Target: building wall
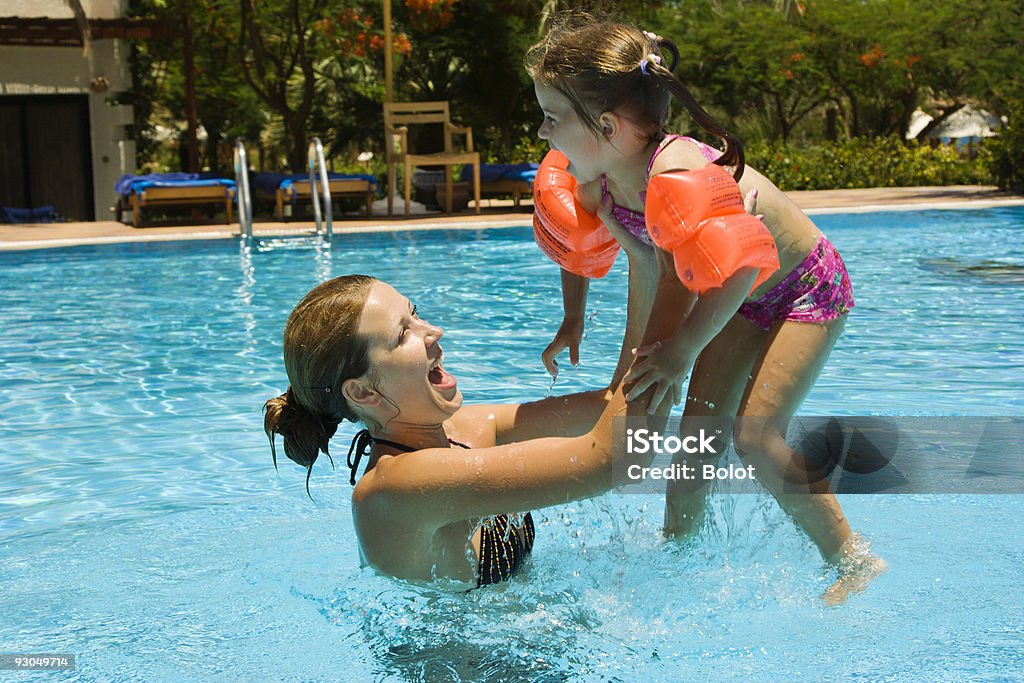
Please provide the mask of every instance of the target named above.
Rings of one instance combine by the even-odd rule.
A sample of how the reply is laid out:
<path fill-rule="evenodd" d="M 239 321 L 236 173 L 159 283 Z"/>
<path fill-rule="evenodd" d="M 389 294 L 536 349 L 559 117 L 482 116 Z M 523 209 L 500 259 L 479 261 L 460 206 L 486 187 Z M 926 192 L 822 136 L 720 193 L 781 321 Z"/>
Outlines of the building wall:
<path fill-rule="evenodd" d="M 0 5 L 0 15 L 33 18 L 45 17 L 50 18 L 72 18 L 73 14 L 64 0 L 4 0 Z M 88 18 L 119 18 L 127 5 L 127 0 L 80 0 Z"/>
<path fill-rule="evenodd" d="M 117 40 L 92 41 L 87 55 L 81 47 L 0 46 L 0 95 L 88 94 L 89 98 L 91 152 L 93 163 L 93 193 L 97 220 L 113 220 L 114 184 L 121 174 L 135 172 L 135 144 L 127 138 L 126 127 L 133 122 L 133 110 L 131 106 L 111 104 L 108 100 L 120 92 L 131 91 L 132 85 L 128 61 L 130 45 L 126 42 Z M 0 5 L 0 15 L 31 18 L 73 18 L 63 0 L 4 0 Z M 81 0 L 89 18 L 118 18 L 126 4 L 120 0 Z"/>

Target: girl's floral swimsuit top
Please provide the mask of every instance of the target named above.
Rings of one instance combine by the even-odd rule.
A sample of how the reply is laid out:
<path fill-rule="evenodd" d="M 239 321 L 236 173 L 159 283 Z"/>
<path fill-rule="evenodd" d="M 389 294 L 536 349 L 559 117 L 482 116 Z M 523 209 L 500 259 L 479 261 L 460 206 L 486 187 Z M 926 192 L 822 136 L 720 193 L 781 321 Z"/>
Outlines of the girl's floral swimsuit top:
<path fill-rule="evenodd" d="M 653 243 L 647 231 L 643 212 L 637 212 L 625 207 L 612 203 L 612 214 L 630 233 L 646 245 L 653 247 Z M 692 138 L 680 135 L 667 135 L 659 144 L 652 154 L 647 167 L 648 177 L 656 157 L 673 141 L 679 139 L 686 140 L 696 144 L 709 162 L 713 162 L 721 156 L 722 152 L 706 144 Z M 602 175 L 602 198 L 608 195 L 606 178 Z M 645 199 L 645 192 L 640 192 L 641 200 Z"/>
<path fill-rule="evenodd" d="M 755 301 L 748 301 L 740 306 L 737 313 L 767 332 L 776 322 L 785 320 L 820 323 L 841 317 L 849 312 L 855 304 L 849 275 L 838 251 L 825 236 L 821 234 L 816 245 L 802 262 L 774 287 Z M 654 247 L 647 232 L 644 214 L 612 203 L 612 215 L 633 235 L 645 244 Z M 716 161 L 722 154 L 719 150 L 687 136 L 667 135 L 653 152 L 647 168 L 649 175 L 655 159 L 673 140 L 682 139 L 695 143 L 710 163 Z M 602 195 L 607 196 L 606 180 L 602 176 Z M 641 192 L 641 199 L 645 200 L 646 193 Z"/>

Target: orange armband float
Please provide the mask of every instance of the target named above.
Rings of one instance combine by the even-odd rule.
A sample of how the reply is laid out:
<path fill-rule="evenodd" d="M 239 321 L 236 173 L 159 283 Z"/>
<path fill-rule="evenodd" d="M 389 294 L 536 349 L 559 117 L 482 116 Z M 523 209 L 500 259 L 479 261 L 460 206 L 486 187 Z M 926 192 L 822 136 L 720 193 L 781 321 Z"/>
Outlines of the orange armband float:
<path fill-rule="evenodd" d="M 619 244 L 599 219 L 582 208 L 577 201 L 575 194 L 577 182 L 567 170 L 569 163 L 567 156 L 553 149 L 546 155 L 537 172 L 534 182 L 534 198 L 535 210 L 533 223 L 535 240 L 547 256 L 566 270 L 587 278 L 602 278 L 609 272 L 618 254 Z"/>
<path fill-rule="evenodd" d="M 650 179 L 647 188 L 645 214 L 648 233 L 659 248 L 672 253 L 677 276 L 689 290 L 699 293 L 722 286 L 727 279 L 743 267 L 755 267 L 760 269 L 751 291 L 769 278 L 779 267 L 777 248 L 771 234 L 760 220 L 745 212 L 742 194 L 736 181 L 724 168 L 712 163 L 698 170 L 660 174 Z"/>

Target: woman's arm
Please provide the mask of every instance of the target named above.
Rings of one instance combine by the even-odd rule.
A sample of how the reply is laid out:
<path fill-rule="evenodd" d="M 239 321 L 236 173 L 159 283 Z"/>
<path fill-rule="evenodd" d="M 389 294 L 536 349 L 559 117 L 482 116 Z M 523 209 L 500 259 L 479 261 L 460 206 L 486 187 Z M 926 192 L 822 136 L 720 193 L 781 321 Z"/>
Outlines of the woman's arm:
<path fill-rule="evenodd" d="M 616 427 L 621 435 L 626 406 L 621 387 L 612 396 L 593 429 L 581 436 L 568 438 L 543 438 L 481 449 L 427 449 L 396 457 L 382 457 L 361 483 L 360 505 L 404 515 L 413 515 L 431 525 L 441 525 L 470 518 L 546 507 L 601 494 L 625 479 L 626 464 L 649 465 L 652 454 L 630 455 L 612 433 Z"/>
<path fill-rule="evenodd" d="M 543 437 L 569 437 L 582 436 L 592 429 L 610 401 L 613 392 L 608 389 L 600 389 L 561 396 L 554 396 L 529 403 L 481 406 L 466 406 L 459 413 L 465 412 L 465 417 L 471 419 L 492 419 L 494 424 L 495 442 L 499 445 Z"/>

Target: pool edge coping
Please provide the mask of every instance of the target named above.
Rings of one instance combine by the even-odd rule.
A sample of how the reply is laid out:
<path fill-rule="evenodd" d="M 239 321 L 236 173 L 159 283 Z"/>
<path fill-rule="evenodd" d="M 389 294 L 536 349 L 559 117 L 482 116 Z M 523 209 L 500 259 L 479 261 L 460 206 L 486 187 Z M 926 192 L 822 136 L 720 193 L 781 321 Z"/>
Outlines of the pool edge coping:
<path fill-rule="evenodd" d="M 148 234 L 144 233 L 102 236 L 57 238 L 34 240 L 0 241 L 0 251 L 21 251 L 95 245 L 133 243 L 236 239 L 241 236 L 237 230 L 219 230 L 212 231 Z M 937 202 L 918 202 L 848 205 L 801 209 L 808 216 L 819 215 L 911 211 L 948 210 L 964 210 L 1024 206 L 1024 198 L 997 199 L 983 199 Z M 344 226 L 334 231 L 335 238 L 348 234 L 361 234 L 440 230 L 473 230 L 528 227 L 530 223 L 529 213 L 521 217 L 494 219 L 472 219 L 455 222 L 405 223 L 395 224 Z M 273 228 L 265 231 L 255 230 L 254 239 L 296 236 L 312 236 L 310 228 Z"/>

